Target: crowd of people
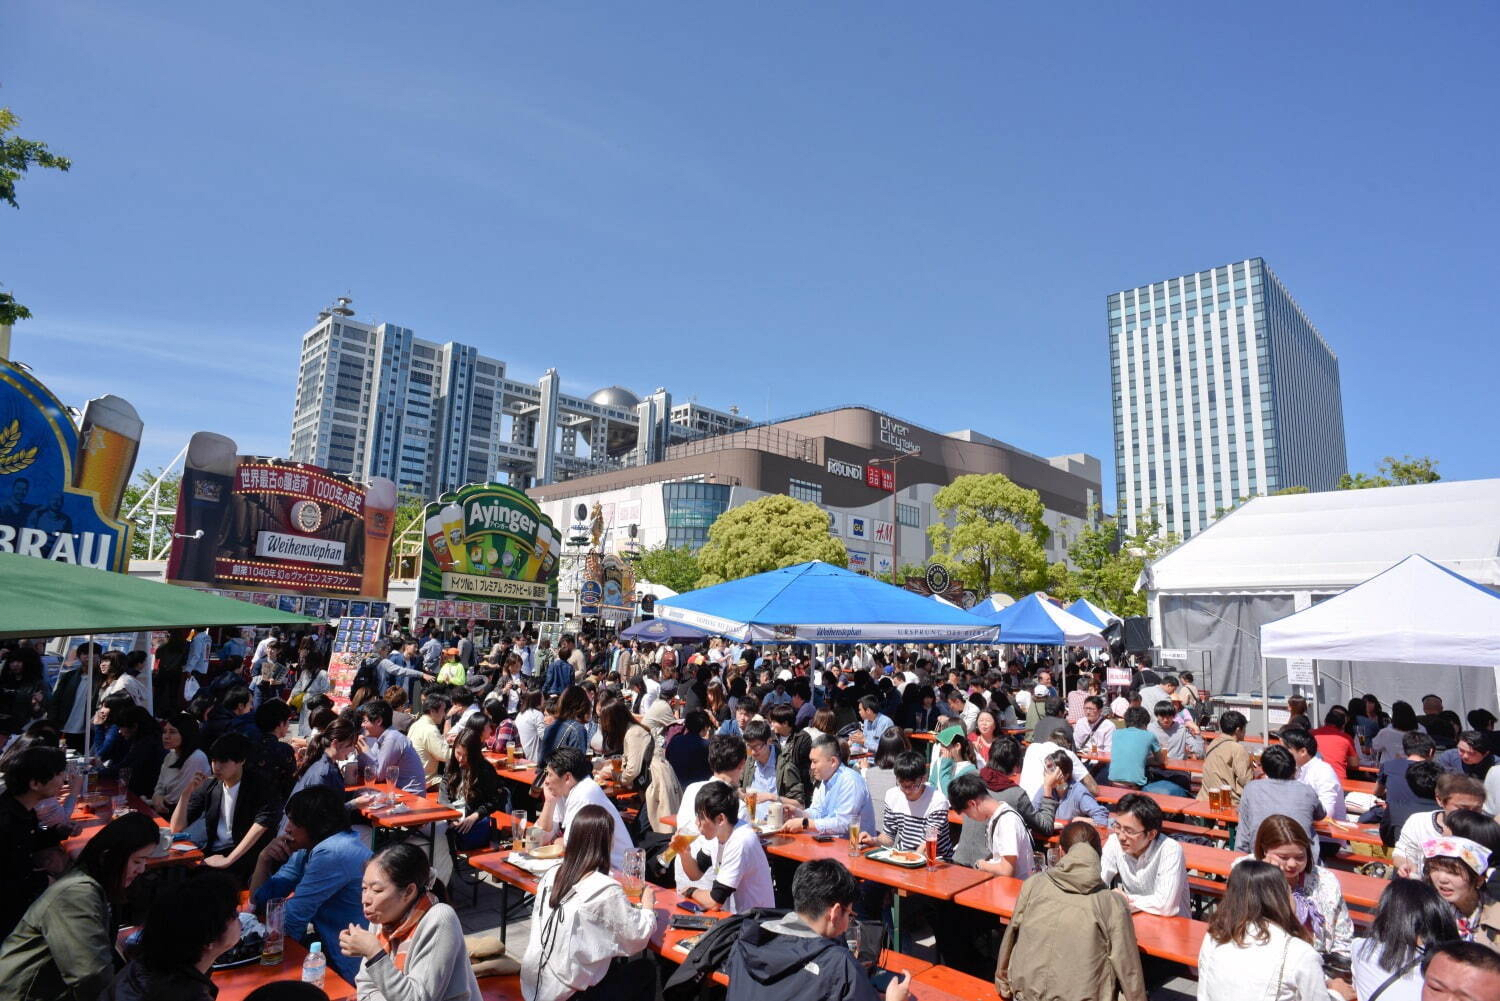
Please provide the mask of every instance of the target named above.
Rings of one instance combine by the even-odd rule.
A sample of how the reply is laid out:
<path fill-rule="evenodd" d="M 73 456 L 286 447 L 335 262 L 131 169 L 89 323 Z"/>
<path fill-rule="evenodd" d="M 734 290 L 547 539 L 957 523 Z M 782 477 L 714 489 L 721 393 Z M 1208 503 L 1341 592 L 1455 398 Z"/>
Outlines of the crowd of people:
<path fill-rule="evenodd" d="M 1002 998 L 1144 996 L 1168 972 L 1137 948 L 1131 914 L 1190 917 L 1193 891 L 1180 837 L 1166 821 L 1158 796 L 1222 796 L 1239 811 L 1232 844 L 1241 854 L 1215 902 L 1197 965 L 1200 998 L 1420 998 L 1433 984 L 1500 983 L 1500 895 L 1495 716 L 1477 709 L 1464 725 L 1434 697 L 1385 709 L 1371 695 L 1328 710 L 1317 727 L 1295 697 L 1276 744 L 1251 745 L 1242 713 L 1213 714 L 1191 675 L 1158 672 L 1138 658 L 1129 688 L 1107 689 L 1105 663 L 1082 654 L 1068 662 L 888 647 L 749 647 L 716 638 L 684 647 L 562 635 L 554 647 L 523 630 L 480 650 L 464 630 L 426 627 L 385 640 L 358 667 L 346 702 L 332 698 L 326 632 L 213 645 L 207 629 L 172 638 L 145 679 L 142 657 L 81 646 L 56 663 L 25 642 L 0 651 L 0 835 L 13 849 L 0 860 L 0 998 L 212 998 L 211 963 L 240 936 L 239 910 L 284 900 L 287 935 L 320 950 L 363 1001 L 479 1001 L 478 971 L 517 972 L 527 999 L 655 997 L 656 968 L 642 952 L 655 926 L 652 883 L 742 920 L 720 956 L 732 997 L 874 997 L 876 986 L 845 945 L 851 928 L 890 922 L 891 892 L 829 859 L 795 865 L 765 852 L 764 837 L 775 832 L 853 837 L 857 847 L 922 853 L 1024 883 L 1007 925 L 949 901 L 907 897 L 902 921 L 931 929 L 938 962 L 991 980 Z M 533 901 L 530 938 L 519 960 L 474 947 L 446 900 L 456 858 L 494 845 L 496 825 L 526 806 L 540 842 L 563 845 L 562 862 L 544 873 Z M 196 872 L 136 883 L 158 846 L 159 824 L 144 812 L 124 814 L 93 834 L 75 860 L 64 850 L 83 770 L 120 786 L 205 855 Z M 1395 876 L 1360 938 L 1330 868 L 1340 848 L 1314 824 L 1348 816 L 1379 824 Z M 371 778 L 453 806 L 430 857 L 415 839 L 374 851 L 364 812 Z M 540 765 L 529 789 L 502 780 L 488 758 L 508 751 Z M 1350 768 L 1379 769 L 1374 799 L 1345 796 Z M 636 863 L 648 882 L 637 908 L 616 877 Z M 127 918 L 143 929 L 126 962 L 114 940 Z M 1202 758 L 1198 793 L 1169 761 Z M 890 1001 L 907 995 L 904 976 L 881 988 Z"/>

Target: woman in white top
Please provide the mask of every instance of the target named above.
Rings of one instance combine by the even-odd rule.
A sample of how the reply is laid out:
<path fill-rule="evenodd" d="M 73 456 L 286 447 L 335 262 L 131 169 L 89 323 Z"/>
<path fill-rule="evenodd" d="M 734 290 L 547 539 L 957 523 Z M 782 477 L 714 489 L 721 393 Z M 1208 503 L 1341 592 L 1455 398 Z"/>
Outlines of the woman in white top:
<path fill-rule="evenodd" d="M 543 728 L 542 695 L 540 691 L 531 690 L 523 693 L 520 698 L 520 711 L 516 717 L 515 722 L 520 749 L 525 760 L 536 762 Z"/>
<path fill-rule="evenodd" d="M 1403 757 L 1402 741 L 1406 733 L 1414 731 L 1426 733 L 1425 727 L 1419 722 L 1412 706 L 1405 701 L 1397 701 L 1392 705 L 1390 724 L 1379 730 L 1371 742 L 1371 753 L 1377 761 L 1396 760 Z"/>
<path fill-rule="evenodd" d="M 105 675 L 102 688 L 96 701 L 96 708 L 102 706 L 105 699 L 114 694 L 126 694 L 137 706 L 146 707 L 148 699 L 145 686 L 139 678 L 129 672 L 127 655 L 118 651 L 112 651 L 104 655 L 103 664 Z"/>
<path fill-rule="evenodd" d="M 1416 879 L 1394 879 L 1383 892 L 1368 937 L 1359 939 L 1352 950 L 1352 977 L 1356 997 L 1365 1001 L 1420 1001 L 1423 987 L 1422 961 L 1430 945 L 1458 939 L 1458 931 L 1452 909 L 1429 885 Z"/>
<path fill-rule="evenodd" d="M 654 885 L 645 883 L 639 907 L 632 906 L 619 882 L 609 875 L 615 820 L 601 806 L 590 804 L 581 808 L 568 828 L 563 863 L 544 874 L 537 888 L 532 914 L 532 934 L 521 964 L 521 990 L 526 1001 L 558 1001 L 619 996 L 633 975 L 629 964 L 616 963 L 615 959 L 635 956 L 645 948 L 655 927 Z"/>
<path fill-rule="evenodd" d="M 1232 868 L 1225 894 L 1211 921 L 1198 955 L 1198 1001 L 1326 1001 L 1342 997 L 1328 988 L 1320 957 L 1297 918 L 1284 875 L 1271 864 L 1250 860 Z"/>
<path fill-rule="evenodd" d="M 177 712 L 162 722 L 162 744 L 168 755 L 163 759 L 157 783 L 151 797 L 152 806 L 160 815 L 169 816 L 196 774 L 208 775 L 211 769 L 204 751 L 199 748 L 200 738 L 199 722 L 189 712 Z"/>
<path fill-rule="evenodd" d="M 304 737 L 310 736 L 308 699 L 327 692 L 331 686 L 328 674 L 323 666 L 322 659 L 314 650 L 299 650 L 299 663 L 297 673 L 289 697 L 289 703 L 298 713 L 297 735 Z"/>

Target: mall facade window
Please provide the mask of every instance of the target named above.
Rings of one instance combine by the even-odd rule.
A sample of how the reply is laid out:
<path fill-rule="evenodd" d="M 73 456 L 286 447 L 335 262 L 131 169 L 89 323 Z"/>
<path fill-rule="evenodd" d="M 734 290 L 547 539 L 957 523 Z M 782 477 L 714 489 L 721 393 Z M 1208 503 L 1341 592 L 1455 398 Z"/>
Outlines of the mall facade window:
<path fill-rule="evenodd" d="M 685 546 L 697 551 L 707 540 L 709 526 L 728 509 L 731 489 L 729 485 L 697 482 L 673 482 L 662 484 L 663 498 L 668 546 L 675 548 Z"/>
<path fill-rule="evenodd" d="M 789 484 L 788 495 L 795 499 L 822 504 L 822 489 L 821 485 L 795 479 L 790 479 Z"/>
<path fill-rule="evenodd" d="M 919 506 L 901 503 L 897 502 L 897 521 L 901 526 L 921 528 L 921 510 Z"/>

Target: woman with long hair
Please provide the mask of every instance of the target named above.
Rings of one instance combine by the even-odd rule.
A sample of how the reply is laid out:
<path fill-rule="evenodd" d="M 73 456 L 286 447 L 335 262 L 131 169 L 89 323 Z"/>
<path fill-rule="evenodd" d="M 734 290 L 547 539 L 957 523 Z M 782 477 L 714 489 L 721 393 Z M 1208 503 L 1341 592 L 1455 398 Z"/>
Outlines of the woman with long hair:
<path fill-rule="evenodd" d="M 653 741 L 650 730 L 635 720 L 624 700 L 618 698 L 606 703 L 598 713 L 604 757 L 619 756 L 622 760 L 620 779 L 621 786 L 628 789 L 638 785 L 637 779 L 644 781 L 648 778 L 649 758 L 652 753 Z M 602 759 L 596 769 L 596 777 L 613 767 Z"/>
<path fill-rule="evenodd" d="M 111 821 L 86 843 L 74 867 L 50 886 L 31 905 L 0 948 L 0 983 L 17 998 L 86 1001 L 95 1000 L 114 978 L 115 916 L 122 914 L 125 891 L 141 873 L 158 845 L 158 824 L 142 813 L 130 813 Z"/>
<path fill-rule="evenodd" d="M 929 782 L 945 796 L 952 779 L 965 772 L 977 770 L 978 766 L 961 724 L 954 723 L 946 727 L 936 735 L 937 751 L 933 756 L 929 772 Z"/>
<path fill-rule="evenodd" d="M 462 928 L 456 912 L 447 904 L 439 902 L 432 891 L 434 880 L 426 853 L 412 844 L 399 844 L 384 849 L 364 866 L 360 900 L 365 920 L 378 927 L 373 931 L 351 922 L 338 936 L 338 948 L 347 956 L 360 959 L 355 985 L 360 1001 L 483 1001 L 469 961 Z"/>
<path fill-rule="evenodd" d="M 912 749 L 911 740 L 900 726 L 891 726 L 881 735 L 870 764 L 862 771 L 876 815 L 876 832 L 883 830 L 885 799 L 887 793 L 898 786 L 895 770 L 896 759 L 902 753 Z"/>
<path fill-rule="evenodd" d="M 205 751 L 200 747 L 200 723 L 190 712 L 180 711 L 163 720 L 161 728 L 161 743 L 166 752 L 151 799 L 153 810 L 164 816 L 170 816 L 183 792 L 197 774 L 209 775 L 210 767 Z"/>
<path fill-rule="evenodd" d="M 998 722 L 990 706 L 980 710 L 975 719 L 974 727 L 968 738 L 973 752 L 978 761 L 987 761 L 990 746 L 998 732 Z"/>
<path fill-rule="evenodd" d="M 1353 925 L 1338 883 L 1328 871 L 1317 864 L 1318 855 L 1302 824 L 1286 815 L 1273 814 L 1262 820 L 1254 839 L 1253 858 L 1271 864 L 1281 871 L 1292 894 L 1294 907 L 1299 923 L 1310 933 L 1312 943 L 1321 955 L 1335 955 L 1348 960 L 1353 942 Z"/>
<path fill-rule="evenodd" d="M 453 747 L 453 756 L 444 780 L 444 790 L 450 805 L 461 812 L 460 818 L 448 825 L 459 851 L 468 851 L 488 844 L 492 830 L 491 814 L 508 808 L 509 799 L 493 767 L 484 756 L 483 724 L 477 716 L 470 724 L 462 727 Z"/>
<path fill-rule="evenodd" d="M 589 752 L 589 738 L 588 723 L 591 717 L 591 707 L 586 690 L 578 685 L 570 685 L 559 698 L 555 721 L 544 730 L 540 744 L 538 761 L 545 761 L 552 751 L 562 747 L 574 747 L 587 756 Z"/>
<path fill-rule="evenodd" d="M 1320 957 L 1310 941 L 1310 935 L 1297 918 L 1285 877 L 1274 865 L 1250 859 L 1233 867 L 1224 895 L 1208 927 L 1199 952 L 1197 998 L 1201 1001 L 1323 1001 L 1330 997 Z"/>
<path fill-rule="evenodd" d="M 716 728 L 728 720 L 731 715 L 727 692 L 722 684 L 716 680 L 709 680 L 706 686 L 706 697 L 705 708 L 712 718 Z"/>
<path fill-rule="evenodd" d="M 324 663 L 324 658 L 306 643 L 299 645 L 296 673 L 287 703 L 298 712 L 297 735 L 305 737 L 309 732 L 309 708 L 307 700 L 330 690 L 331 684 Z"/>
<path fill-rule="evenodd" d="M 1454 836 L 1428 840 L 1423 847 L 1426 880 L 1453 910 L 1461 939 L 1471 942 L 1480 931 L 1480 912 L 1486 902 L 1485 887 L 1491 852 L 1482 845 L 1467 838 Z"/>
<path fill-rule="evenodd" d="M 821 735 L 837 736 L 835 729 L 835 715 L 831 708 L 825 706 L 814 712 L 807 726 L 803 728 L 803 732 L 807 734 L 811 740 Z"/>
<path fill-rule="evenodd" d="M 103 662 L 104 677 L 102 689 L 97 700 L 97 705 L 102 706 L 105 699 L 112 695 L 119 694 L 127 695 L 137 706 L 146 707 L 148 700 L 148 695 L 145 685 L 134 675 L 130 673 L 128 655 L 119 651 L 111 651 L 104 655 Z"/>
<path fill-rule="evenodd" d="M 1379 1001 L 1421 1001 L 1423 983 L 1421 961 L 1431 947 L 1439 943 L 1457 940 L 1459 936 L 1453 912 L 1444 900 L 1425 882 L 1412 879 L 1394 879 L 1382 893 L 1369 934 L 1355 944 L 1352 955 L 1352 976 L 1356 997 L 1369 1001 L 1379 992 Z"/>
<path fill-rule="evenodd" d="M 20 724 L 47 717 L 49 691 L 44 678 L 42 661 L 36 650 L 27 644 L 6 652 L 0 668 L 0 715 L 8 716 Z"/>
<path fill-rule="evenodd" d="M 342 717 L 335 717 L 308 742 L 302 763 L 296 774 L 292 793 L 314 786 L 325 786 L 342 792 L 347 788 L 340 764 L 358 750 L 359 727 Z"/>
<path fill-rule="evenodd" d="M 569 999 L 629 999 L 654 997 L 654 978 L 615 960 L 637 955 L 645 948 L 655 928 L 654 885 L 645 883 L 639 907 L 632 906 L 619 882 L 609 875 L 615 820 L 601 806 L 582 806 L 568 828 L 563 863 L 543 876 L 536 891 L 531 938 L 521 963 L 522 993 L 531 1001 L 565 1001 Z"/>

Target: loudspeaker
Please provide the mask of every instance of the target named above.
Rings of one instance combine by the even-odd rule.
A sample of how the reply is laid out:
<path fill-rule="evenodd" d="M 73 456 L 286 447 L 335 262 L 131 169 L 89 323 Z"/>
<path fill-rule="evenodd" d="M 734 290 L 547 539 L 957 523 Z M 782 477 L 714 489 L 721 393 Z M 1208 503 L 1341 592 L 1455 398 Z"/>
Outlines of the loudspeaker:
<path fill-rule="evenodd" d="M 1141 616 L 1125 618 L 1123 628 L 1123 640 L 1126 650 L 1133 653 L 1138 653 L 1148 651 L 1152 645 L 1149 617 Z"/>

